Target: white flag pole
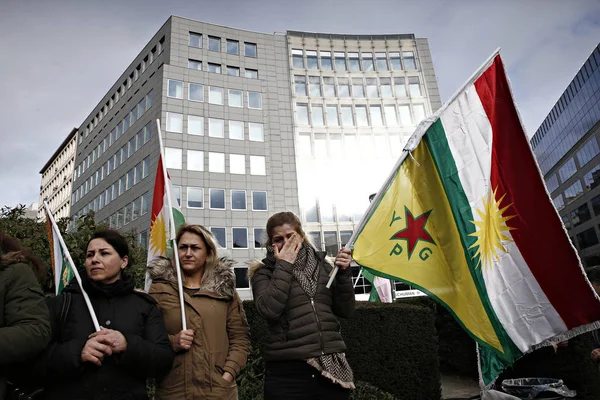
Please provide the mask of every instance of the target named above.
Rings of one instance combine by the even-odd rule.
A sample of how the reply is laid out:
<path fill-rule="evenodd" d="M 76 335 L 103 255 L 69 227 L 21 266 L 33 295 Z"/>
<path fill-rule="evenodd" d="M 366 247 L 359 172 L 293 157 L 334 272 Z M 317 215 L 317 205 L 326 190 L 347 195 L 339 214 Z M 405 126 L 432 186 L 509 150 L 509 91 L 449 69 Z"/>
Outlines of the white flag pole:
<path fill-rule="evenodd" d="M 55 233 L 58 238 L 60 244 L 69 264 L 72 271 L 79 285 L 81 290 L 87 307 L 93 322 L 95 328 L 98 333 L 100 330 L 100 326 L 96 315 L 88 295 L 84 289 L 82 283 L 81 278 L 77 269 L 75 266 L 69 251 L 59 230 L 53 215 L 52 214 L 48 204 L 45 199 L 43 202 L 47 215 L 51 222 L 52 226 L 53 233 Z"/>
<path fill-rule="evenodd" d="M 160 155 L 162 159 L 162 167 L 165 185 L 165 190 L 167 201 L 168 212 L 170 228 L 170 234 L 168 240 L 172 241 L 173 257 L 175 261 L 175 265 L 177 280 L 181 312 L 182 324 L 182 329 L 187 331 L 187 325 L 185 311 L 184 295 L 182 281 L 179 257 L 178 256 L 176 238 L 176 228 L 173 213 L 169 181 L 169 177 L 167 172 L 165 154 L 163 144 L 161 127 L 159 118 L 156 120 L 160 151 Z"/>

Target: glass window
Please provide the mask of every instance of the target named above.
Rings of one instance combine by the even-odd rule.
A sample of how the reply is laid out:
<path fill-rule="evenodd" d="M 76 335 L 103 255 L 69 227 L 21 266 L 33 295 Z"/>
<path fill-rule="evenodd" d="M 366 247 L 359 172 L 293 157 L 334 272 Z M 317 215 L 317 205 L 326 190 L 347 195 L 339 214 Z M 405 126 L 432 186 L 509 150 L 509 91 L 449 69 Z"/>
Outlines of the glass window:
<path fill-rule="evenodd" d="M 401 77 L 395 77 L 394 79 L 395 91 L 396 97 L 406 97 L 407 95 L 405 83 L 405 78 Z"/>
<path fill-rule="evenodd" d="M 382 98 L 392 98 L 393 96 L 391 81 L 391 78 L 380 78 L 381 94 Z"/>
<path fill-rule="evenodd" d="M 338 254 L 339 248 L 337 240 L 337 232 L 335 231 L 326 231 L 322 233 L 324 238 L 325 244 L 325 248 L 328 256 L 330 256 L 334 257 Z"/>
<path fill-rule="evenodd" d="M 376 60 L 377 70 L 380 71 L 388 71 L 388 67 L 386 53 L 376 53 Z"/>
<path fill-rule="evenodd" d="M 227 52 L 228 54 L 237 55 L 239 54 L 239 42 L 235 40 L 227 39 Z"/>
<path fill-rule="evenodd" d="M 233 174 L 245 174 L 246 172 L 245 167 L 246 169 L 245 160 L 245 155 L 241 154 L 231 154 L 229 155 L 230 159 L 230 173 Z"/>
<path fill-rule="evenodd" d="M 226 228 L 222 227 L 211 227 L 210 230 L 211 232 L 215 238 L 219 247 L 222 248 L 226 248 Z"/>
<path fill-rule="evenodd" d="M 165 147 L 165 162 L 166 168 L 177 169 L 182 169 L 182 149 L 178 148 L 173 148 Z"/>
<path fill-rule="evenodd" d="M 266 175 L 266 171 L 265 158 L 264 156 L 250 156 L 250 174 L 253 175 Z"/>
<path fill-rule="evenodd" d="M 349 105 L 342 105 L 341 107 L 342 121 L 343 126 L 354 126 L 354 120 L 352 111 L 352 107 Z"/>
<path fill-rule="evenodd" d="M 546 185 L 549 192 L 551 193 L 558 188 L 559 184 L 558 181 L 557 176 L 558 175 L 554 174 L 546 181 Z"/>
<path fill-rule="evenodd" d="M 143 165 L 141 162 L 137 164 L 134 169 L 134 179 L 133 183 L 134 185 L 138 183 L 142 178 L 143 169 Z"/>
<path fill-rule="evenodd" d="M 230 120 L 229 123 L 229 138 L 233 140 L 244 140 L 244 123 L 241 121 L 236 121 Z"/>
<path fill-rule="evenodd" d="M 204 208 L 203 201 L 203 194 L 204 196 L 203 188 L 195 187 L 187 187 L 187 208 Z"/>
<path fill-rule="evenodd" d="M 213 51 L 217 51 L 220 52 L 221 50 L 221 42 L 220 38 L 211 36 L 209 36 L 208 39 L 208 49 Z"/>
<path fill-rule="evenodd" d="M 188 98 L 189 100 L 203 102 L 204 100 L 204 85 L 192 83 L 189 83 L 189 87 Z"/>
<path fill-rule="evenodd" d="M 204 171 L 204 159 L 203 155 L 204 155 L 203 151 L 191 150 L 187 150 L 187 170 L 192 171 Z"/>
<path fill-rule="evenodd" d="M 209 137 L 214 137 L 223 138 L 224 136 L 224 120 L 221 119 L 209 118 Z"/>
<path fill-rule="evenodd" d="M 412 119 L 410 113 L 410 109 L 408 105 L 399 105 L 398 110 L 399 108 L 400 119 L 402 126 L 407 126 L 412 125 Z"/>
<path fill-rule="evenodd" d="M 146 96 L 146 111 L 150 109 L 152 105 L 152 91 L 150 91 Z"/>
<path fill-rule="evenodd" d="M 299 125 L 309 125 L 308 116 L 308 108 L 307 104 L 297 104 L 296 107 L 297 120 Z"/>
<path fill-rule="evenodd" d="M 150 163 L 149 157 L 146 157 L 142 162 L 142 179 L 148 176 L 150 172 L 150 167 L 149 169 Z"/>
<path fill-rule="evenodd" d="M 556 209 L 559 210 L 561 210 L 564 206 L 564 200 L 562 195 L 559 195 L 552 200 Z M 571 227 L 567 226 L 567 230 L 568 229 Z"/>
<path fill-rule="evenodd" d="M 317 97 L 321 97 L 321 92 L 320 77 L 318 76 L 309 76 L 309 90 L 310 96 Z"/>
<path fill-rule="evenodd" d="M 297 143 L 299 155 L 311 157 L 309 156 L 312 156 L 311 146 L 311 142 L 310 133 L 300 133 L 298 136 L 298 143 Z"/>
<path fill-rule="evenodd" d="M 334 52 L 335 69 L 338 71 L 345 71 L 347 70 L 346 65 L 345 53 L 343 52 Z"/>
<path fill-rule="evenodd" d="M 306 77 L 303 75 L 295 75 L 294 78 L 294 84 L 295 92 L 297 96 L 306 96 L 307 94 L 306 89 Z"/>
<path fill-rule="evenodd" d="M 598 186 L 600 183 L 600 165 L 599 165 L 595 167 L 590 171 L 584 175 L 584 180 L 586 187 L 587 190 L 591 190 Z"/>
<path fill-rule="evenodd" d="M 323 126 L 324 124 L 323 113 L 323 109 L 322 105 L 311 105 L 312 117 L 312 125 L 315 126 Z"/>
<path fill-rule="evenodd" d="M 173 194 L 176 200 L 178 206 L 181 206 L 181 186 L 172 186 L 173 190 Z"/>
<path fill-rule="evenodd" d="M 327 97 L 334 97 L 336 96 L 335 91 L 335 85 L 334 78 L 332 77 L 323 77 L 323 86 L 324 96 Z"/>
<path fill-rule="evenodd" d="M 408 77 L 408 82 L 410 94 L 413 97 L 418 97 L 422 95 L 421 92 L 420 86 L 419 79 L 418 77 Z"/>
<path fill-rule="evenodd" d="M 596 137 L 593 137 L 578 151 L 577 156 L 579 163 L 580 167 L 584 166 L 592 159 L 598 154 L 600 153 L 600 150 L 597 142 Z"/>
<path fill-rule="evenodd" d="M 578 234 L 577 235 L 577 240 L 581 249 L 584 249 L 592 246 L 598 244 L 598 239 L 594 228 L 590 228 Z"/>
<path fill-rule="evenodd" d="M 188 62 L 188 68 L 202 71 L 202 62 L 198 60 L 189 59 Z"/>
<path fill-rule="evenodd" d="M 373 53 L 361 53 L 363 69 L 365 72 L 374 71 L 373 57 Z"/>
<path fill-rule="evenodd" d="M 141 214 L 139 215 L 144 215 L 149 211 L 150 205 L 150 194 L 151 193 L 147 192 L 141 196 Z"/>
<path fill-rule="evenodd" d="M 561 182 L 564 182 L 572 176 L 576 171 L 576 167 L 575 162 L 573 158 L 571 158 L 559 169 L 559 173 L 561 180 Z"/>
<path fill-rule="evenodd" d="M 208 72 L 220 74 L 221 72 L 221 65 L 219 64 L 211 63 L 207 63 L 207 68 Z"/>
<path fill-rule="evenodd" d="M 326 107 L 327 117 L 327 125 L 330 126 L 339 126 L 339 122 L 338 115 L 337 105 L 329 105 Z"/>
<path fill-rule="evenodd" d="M 304 69 L 303 49 L 292 49 L 292 55 L 293 67 L 296 68 L 300 69 Z"/>
<path fill-rule="evenodd" d="M 197 33 L 194 33 L 190 32 L 189 41 L 189 46 L 190 46 L 198 48 L 202 48 L 202 35 Z"/>
<path fill-rule="evenodd" d="M 257 45 L 253 43 L 244 42 L 245 48 L 245 56 L 250 57 L 257 57 Z"/>
<path fill-rule="evenodd" d="M 600 215 L 600 195 L 595 197 L 590 201 L 595 215 L 598 216 Z"/>
<path fill-rule="evenodd" d="M 209 102 L 210 104 L 223 105 L 223 88 L 217 87 L 209 87 Z"/>
<path fill-rule="evenodd" d="M 571 227 L 575 227 L 591 219 L 591 214 L 588 207 L 587 202 L 577 208 L 571 212 L 569 216 L 571 225 Z M 567 229 L 571 229 L 568 226 Z"/>
<path fill-rule="evenodd" d="M 227 75 L 230 76 L 235 76 L 239 77 L 240 75 L 240 68 L 238 67 L 231 66 L 227 66 Z"/>
<path fill-rule="evenodd" d="M 245 71 L 245 77 L 247 78 L 254 79 L 258 79 L 258 70 L 257 70 L 246 68 Z"/>
<path fill-rule="evenodd" d="M 331 70 L 334 68 L 332 67 L 331 52 L 329 51 L 320 51 L 321 63 L 321 69 L 324 70 Z"/>
<path fill-rule="evenodd" d="M 317 57 L 317 52 L 312 50 L 306 50 L 307 66 L 308 70 L 318 70 Z"/>
<path fill-rule="evenodd" d="M 580 181 L 576 181 L 575 183 L 565 190 L 564 194 L 566 201 L 567 204 L 570 204 L 581 196 L 583 192 L 583 188 L 581 183 Z"/>
<path fill-rule="evenodd" d="M 253 109 L 262 109 L 262 94 L 259 92 L 248 92 L 248 108 Z"/>
<path fill-rule="evenodd" d="M 267 192 L 263 191 L 252 191 L 252 198 L 253 208 L 252 206 L 253 211 L 267 211 Z"/>
<path fill-rule="evenodd" d="M 407 70 L 414 70 L 416 69 L 416 65 L 415 61 L 414 54 L 411 50 L 407 52 L 402 52 L 402 55 L 404 59 L 404 64 Z"/>
<path fill-rule="evenodd" d="M 225 154 L 223 153 L 209 152 L 209 172 L 222 173 L 226 172 L 225 171 Z"/>
<path fill-rule="evenodd" d="M 210 189 L 209 192 L 210 204 L 210 208 L 213 209 L 225 209 L 225 190 L 223 189 Z"/>
<path fill-rule="evenodd" d="M 379 95 L 377 85 L 377 79 L 375 78 L 368 78 L 366 79 L 367 97 L 371 98 L 375 98 L 379 97 Z"/>
<path fill-rule="evenodd" d="M 232 228 L 233 248 L 238 248 L 247 249 L 248 247 L 247 228 Z"/>
<path fill-rule="evenodd" d="M 370 106 L 371 121 L 371 125 L 376 127 L 383 126 L 383 121 L 382 119 L 381 106 L 376 105 L 378 106 Z"/>
<path fill-rule="evenodd" d="M 338 78 L 338 93 L 339 97 L 344 98 L 350 97 L 349 79 L 347 78 Z"/>
<path fill-rule="evenodd" d="M 204 135 L 204 118 L 200 116 L 190 115 L 188 115 L 188 134 L 195 135 Z"/>
<path fill-rule="evenodd" d="M 243 107 L 243 93 L 241 90 L 229 89 L 228 92 L 228 105 L 232 107 L 236 107 L 240 108 Z"/>
<path fill-rule="evenodd" d="M 264 142 L 264 127 L 262 123 L 254 123 L 250 122 L 248 123 L 249 131 L 249 140 L 252 141 Z"/>
<path fill-rule="evenodd" d="M 361 78 L 353 78 L 352 81 L 352 93 L 353 97 L 365 98 L 365 95 L 363 83 L 363 79 Z"/>
<path fill-rule="evenodd" d="M 321 236 L 321 232 L 307 232 L 307 233 L 310 238 L 310 239 L 317 250 L 322 250 Z M 315 221 L 309 221 L 312 222 L 318 222 L 318 220 L 313 220 Z M 307 222 L 309 222 L 308 217 L 307 218 Z M 316 209 L 315 211 L 315 217 L 316 215 Z"/>
<path fill-rule="evenodd" d="M 362 105 L 356 105 L 355 108 L 357 125 L 360 126 L 368 126 L 368 120 L 366 106 Z"/>
<path fill-rule="evenodd" d="M 245 190 L 231 190 L 231 209 L 234 210 L 246 210 L 246 194 Z"/>
<path fill-rule="evenodd" d="M 359 57 L 358 53 L 354 52 L 353 52 L 348 53 L 349 68 L 350 72 L 358 72 L 361 70 L 360 66 Z"/>
<path fill-rule="evenodd" d="M 423 104 L 414 104 L 413 107 L 415 120 L 415 124 L 419 124 L 421 121 L 425 119 L 425 109 Z"/>
<path fill-rule="evenodd" d="M 254 247 L 255 249 L 262 248 L 266 241 L 266 237 L 265 230 L 262 228 L 254 228 Z"/>
<path fill-rule="evenodd" d="M 167 112 L 166 115 L 167 119 L 166 130 L 169 132 L 183 133 L 183 115 L 178 113 Z"/>
<path fill-rule="evenodd" d="M 345 246 L 349 241 L 351 237 L 353 232 L 351 231 L 340 231 L 341 246 Z"/>
<path fill-rule="evenodd" d="M 168 97 L 170 97 L 182 99 L 183 97 L 183 82 L 169 79 L 168 82 Z"/>
<path fill-rule="evenodd" d="M 148 142 L 150 140 L 151 136 L 151 123 L 148 123 L 144 128 L 144 136 L 143 140 L 144 144 Z"/>

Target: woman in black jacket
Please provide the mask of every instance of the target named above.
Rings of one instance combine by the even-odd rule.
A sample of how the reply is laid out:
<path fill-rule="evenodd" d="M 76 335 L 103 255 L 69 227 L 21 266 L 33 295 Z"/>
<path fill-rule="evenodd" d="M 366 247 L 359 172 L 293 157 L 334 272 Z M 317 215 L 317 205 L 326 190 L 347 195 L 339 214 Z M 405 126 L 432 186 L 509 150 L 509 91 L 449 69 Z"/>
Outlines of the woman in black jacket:
<path fill-rule="evenodd" d="M 104 400 L 147 399 L 146 378 L 159 378 L 167 374 L 171 367 L 174 357 L 162 316 L 154 299 L 143 292 L 135 291 L 132 277 L 124 272 L 129 262 L 129 250 L 126 240 L 116 231 L 104 230 L 95 233 L 87 246 L 85 269 L 81 274 L 84 289 L 89 296 L 101 327 L 101 332 L 96 332 L 79 286 L 74 279 L 61 294 L 49 301 L 53 334 L 51 344 L 45 353 L 43 362 L 46 381 L 44 399 L 100 399 Z"/>

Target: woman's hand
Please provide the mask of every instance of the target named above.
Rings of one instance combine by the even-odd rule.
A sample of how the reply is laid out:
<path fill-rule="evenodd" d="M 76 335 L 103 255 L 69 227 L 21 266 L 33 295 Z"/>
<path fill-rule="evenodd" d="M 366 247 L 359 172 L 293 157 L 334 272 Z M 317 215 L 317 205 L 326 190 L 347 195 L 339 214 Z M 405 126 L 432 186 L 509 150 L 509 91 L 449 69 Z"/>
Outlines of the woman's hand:
<path fill-rule="evenodd" d="M 335 265 L 339 267 L 342 271 L 348 268 L 350 265 L 352 259 L 350 250 L 345 248 L 342 248 L 338 253 L 335 259 Z"/>
<path fill-rule="evenodd" d="M 95 337 L 87 340 L 87 341 L 81 353 L 81 362 L 89 362 L 98 366 L 102 366 L 102 361 L 105 355 L 109 356 L 113 353 L 111 347 L 107 345 L 100 342 L 97 337 Z"/>
<path fill-rule="evenodd" d="M 600 348 L 599 348 L 592 351 L 591 356 L 594 361 L 599 362 L 600 360 Z"/>
<path fill-rule="evenodd" d="M 101 330 L 90 335 L 89 339 L 95 338 L 98 342 L 110 347 L 113 353 L 120 353 L 125 352 L 127 346 L 127 342 L 123 334 L 119 331 L 105 328 L 101 326 Z"/>
<path fill-rule="evenodd" d="M 274 254 L 275 258 L 279 260 L 283 260 L 291 264 L 295 262 L 299 251 L 302 245 L 302 239 L 300 235 L 295 233 L 285 242 L 280 251 L 277 246 L 273 246 Z"/>
<path fill-rule="evenodd" d="M 223 376 L 222 374 L 223 379 L 229 382 L 229 383 L 233 383 L 234 380 L 233 375 L 232 375 L 228 372 L 224 372 Z"/>
<path fill-rule="evenodd" d="M 184 351 L 188 351 L 191 347 L 193 340 L 195 332 L 194 330 L 189 329 L 187 330 L 183 330 L 176 334 L 173 341 L 173 349 L 177 352 Z"/>

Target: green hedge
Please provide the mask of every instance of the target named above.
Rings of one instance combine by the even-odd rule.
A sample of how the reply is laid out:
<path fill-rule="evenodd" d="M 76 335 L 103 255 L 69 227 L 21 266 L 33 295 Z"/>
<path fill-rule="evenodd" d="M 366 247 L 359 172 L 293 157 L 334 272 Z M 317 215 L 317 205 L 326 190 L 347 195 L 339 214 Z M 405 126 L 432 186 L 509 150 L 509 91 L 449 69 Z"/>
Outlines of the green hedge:
<path fill-rule="evenodd" d="M 439 400 L 441 395 L 437 350 L 437 339 L 433 314 L 430 308 L 412 305 L 357 303 L 357 309 L 353 317 L 348 321 L 342 320 L 342 333 L 348 348 L 346 354 L 355 374 L 355 379 L 363 387 L 370 385 L 401 399 L 410 400 Z M 267 324 L 257 313 L 253 302 L 247 301 L 244 305 L 250 327 L 253 350 L 249 361 L 249 365 L 239 377 L 240 391 L 240 400 L 257 400 L 262 397 L 256 392 L 256 387 L 261 385 L 264 364 L 260 356 L 262 346 L 267 335 Z M 354 399 L 370 398 L 362 395 L 369 391 L 362 389 L 355 393 Z"/>

